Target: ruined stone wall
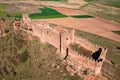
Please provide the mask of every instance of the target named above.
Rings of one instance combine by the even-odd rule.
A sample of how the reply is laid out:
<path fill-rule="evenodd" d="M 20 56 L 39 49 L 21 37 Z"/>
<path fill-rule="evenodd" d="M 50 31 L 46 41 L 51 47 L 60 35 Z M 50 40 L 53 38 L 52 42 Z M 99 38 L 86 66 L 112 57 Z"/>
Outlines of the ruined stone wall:
<path fill-rule="evenodd" d="M 100 75 L 101 74 L 101 70 L 103 62 L 104 61 L 107 49 L 103 49 L 101 54 L 103 55 L 99 56 L 103 59 L 103 61 L 97 62 L 98 61 L 94 62 L 96 61 L 91 58 L 89 58 L 85 56 L 81 55 L 76 52 L 71 50 L 69 51 L 69 55 L 67 59 L 67 64 L 73 66 L 71 67 L 75 69 L 75 73 L 79 74 L 77 75 L 83 74 L 86 69 L 90 75 L 91 74 Z"/>
<path fill-rule="evenodd" d="M 92 51 L 93 52 L 94 52 L 100 48 L 104 48 L 104 46 L 101 46 L 94 44 L 87 40 L 83 38 L 79 37 L 75 37 L 75 43 L 76 43 L 88 50 Z"/>
<path fill-rule="evenodd" d="M 44 21 L 30 21 L 31 22 L 26 24 L 28 25 L 29 24 L 28 28 L 26 30 L 22 28 L 21 29 L 33 35 L 33 36 L 37 36 L 41 41 L 45 43 L 49 43 L 53 45 L 60 50 L 60 54 L 59 54 L 62 59 L 66 57 L 66 63 L 74 68 L 74 73 L 77 73 L 79 75 L 83 74 L 86 69 L 90 75 L 91 74 L 99 75 L 101 72 L 102 65 L 106 55 L 107 49 L 103 47 L 95 45 L 96 44 L 93 44 L 87 40 L 79 37 L 78 39 L 78 37 L 74 37 L 74 31 L 73 29 L 59 28 L 58 29 L 58 30 L 54 28 L 49 27 L 49 23 Z M 102 51 L 100 57 L 103 60 L 99 62 L 92 60 L 92 56 L 91 58 L 88 58 L 75 52 L 70 49 L 69 45 L 73 43 L 76 43 L 85 48 L 88 50 L 92 51 L 93 52 L 97 51 L 100 48 L 102 48 Z M 22 23 L 22 21 L 18 21 L 14 23 L 14 28 L 15 30 L 19 28 Z M 26 20 L 28 20 L 28 21 L 30 20 L 26 18 L 25 20 L 25 22 L 27 22 Z"/>
<path fill-rule="evenodd" d="M 74 41 L 74 36 L 73 38 L 74 34 L 74 30 L 72 29 L 64 29 L 60 32 L 61 38 L 60 40 L 62 41 L 60 41 L 61 45 L 61 56 L 64 58 L 65 57 L 67 53 L 67 49 L 69 49 L 69 45 L 73 43 Z"/>
<path fill-rule="evenodd" d="M 40 22 L 32 22 L 31 25 L 32 31 L 35 36 L 38 36 L 43 43 L 49 43 L 53 45 L 57 48 L 59 48 L 60 42 L 60 40 L 59 33 L 55 30 L 50 27 L 49 28 L 49 23 L 47 22 L 42 21 Z"/>

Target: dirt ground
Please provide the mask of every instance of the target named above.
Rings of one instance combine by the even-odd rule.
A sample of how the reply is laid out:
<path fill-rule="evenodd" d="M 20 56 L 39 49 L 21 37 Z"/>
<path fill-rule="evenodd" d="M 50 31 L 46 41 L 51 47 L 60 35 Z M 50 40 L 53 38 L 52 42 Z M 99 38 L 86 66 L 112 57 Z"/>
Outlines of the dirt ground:
<path fill-rule="evenodd" d="M 67 8 L 63 8 L 55 7 L 56 8 L 52 8 L 58 11 L 63 14 L 67 15 L 68 16 L 80 15 L 84 15 L 88 14 L 84 12 L 79 10 L 71 9 Z"/>
<path fill-rule="evenodd" d="M 60 25 L 67 27 L 73 28 L 88 32 L 104 37 L 120 42 L 120 35 L 116 34 L 110 31 L 119 30 L 120 30 L 120 25 L 116 23 L 109 21 L 99 18 L 78 18 L 66 17 L 68 18 L 64 18 L 48 19 L 43 19 L 51 23 L 57 24 Z M 82 12 L 79 10 L 75 10 L 63 8 L 53 8 L 60 12 L 66 15 L 77 15 L 84 14 L 84 12 Z M 41 20 L 43 20 L 42 18 Z"/>

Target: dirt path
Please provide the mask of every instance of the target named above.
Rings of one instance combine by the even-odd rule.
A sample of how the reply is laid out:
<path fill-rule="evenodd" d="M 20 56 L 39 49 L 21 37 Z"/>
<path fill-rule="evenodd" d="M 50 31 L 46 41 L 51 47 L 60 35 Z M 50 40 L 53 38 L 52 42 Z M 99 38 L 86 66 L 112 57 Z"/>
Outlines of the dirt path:
<path fill-rule="evenodd" d="M 110 31 L 115 30 L 120 30 L 120 26 L 116 25 L 113 24 L 113 25 L 106 23 L 94 18 L 91 18 L 87 19 L 89 18 L 85 19 L 79 19 L 68 17 L 70 18 L 64 18 L 50 19 L 43 19 L 35 20 L 33 21 L 38 21 L 43 20 L 48 21 L 48 22 L 60 25 L 67 27 L 73 28 L 88 32 L 98 35 L 104 37 L 108 38 L 112 40 L 120 42 L 120 35 L 116 34 Z"/>

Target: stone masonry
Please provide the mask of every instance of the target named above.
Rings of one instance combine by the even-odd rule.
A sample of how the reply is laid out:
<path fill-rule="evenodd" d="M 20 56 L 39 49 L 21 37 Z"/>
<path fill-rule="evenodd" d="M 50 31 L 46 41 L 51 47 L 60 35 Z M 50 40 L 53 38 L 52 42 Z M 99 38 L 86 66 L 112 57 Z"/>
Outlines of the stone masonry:
<path fill-rule="evenodd" d="M 23 14 L 23 17 L 21 21 L 16 21 L 13 23 L 14 27 L 15 32 L 16 31 L 20 29 L 21 29 L 25 31 L 29 34 L 33 34 L 31 35 L 36 36 L 44 43 L 48 43 L 55 46 L 59 51 L 59 54 L 58 54 L 63 61 L 64 62 L 68 65 L 67 68 L 68 71 L 74 75 L 75 73 L 83 77 L 84 79 L 84 73 L 85 73 L 92 77 L 94 76 L 101 77 L 101 69 L 106 56 L 107 50 L 108 49 L 94 44 L 93 44 L 87 40 L 79 37 L 74 36 L 75 31 L 74 29 L 70 29 L 59 26 L 58 26 L 54 28 L 49 27 L 49 23 L 45 21 L 34 21 L 30 20 L 29 16 L 27 14 Z M 76 43 L 88 50 L 92 51 L 93 53 L 101 48 L 101 53 L 99 57 L 100 61 L 96 61 L 91 58 L 86 58 L 88 57 L 79 54 L 71 49 L 69 45 L 75 43 Z M 90 54 L 92 55 L 91 52 Z M 94 78 L 93 80 L 95 80 Z"/>

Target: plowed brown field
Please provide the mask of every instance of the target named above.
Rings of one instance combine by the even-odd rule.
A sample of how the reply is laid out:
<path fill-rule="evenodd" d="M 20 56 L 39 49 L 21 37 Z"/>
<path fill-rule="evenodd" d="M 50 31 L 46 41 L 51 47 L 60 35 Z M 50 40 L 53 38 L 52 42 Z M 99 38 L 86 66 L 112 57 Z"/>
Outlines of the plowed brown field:
<path fill-rule="evenodd" d="M 116 34 L 111 31 L 116 30 L 120 30 L 120 25 L 116 23 L 109 21 L 103 20 L 105 19 L 97 18 L 78 18 L 66 17 L 68 18 L 64 18 L 48 19 L 43 19 L 51 23 L 57 24 L 60 25 L 67 27 L 73 28 L 88 32 L 101 36 L 114 40 L 120 42 L 120 35 Z M 63 14 L 68 15 L 77 15 L 84 14 L 82 15 L 87 14 L 79 10 L 76 10 L 64 8 L 53 8 L 55 9 Z M 43 20 L 42 18 L 41 20 Z"/>

